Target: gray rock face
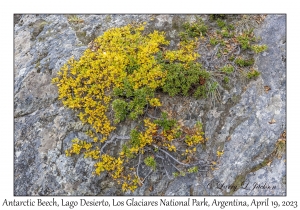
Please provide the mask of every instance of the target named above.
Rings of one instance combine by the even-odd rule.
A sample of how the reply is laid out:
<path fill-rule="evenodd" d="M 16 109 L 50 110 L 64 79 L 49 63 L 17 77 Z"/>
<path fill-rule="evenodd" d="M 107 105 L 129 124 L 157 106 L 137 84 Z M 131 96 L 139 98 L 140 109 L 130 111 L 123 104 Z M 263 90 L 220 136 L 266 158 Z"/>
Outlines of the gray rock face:
<path fill-rule="evenodd" d="M 286 169 L 285 154 L 277 158 L 275 154 L 277 150 L 276 143 L 286 128 L 286 15 L 268 15 L 264 21 L 255 31 L 256 36 L 261 37 L 261 43 L 268 45 L 268 50 L 256 57 L 255 65 L 262 74 L 257 79 L 245 85 L 238 83 L 230 90 L 223 93 L 221 102 L 208 108 L 206 100 L 187 99 L 182 103 L 176 98 L 162 98 L 163 103 L 168 103 L 177 112 L 187 125 L 193 125 L 199 119 L 204 125 L 205 136 L 209 138 L 205 149 L 199 150 L 197 155 L 208 162 L 217 161 L 216 169 L 176 178 L 166 173 L 153 172 L 149 175 L 143 185 L 134 192 L 122 192 L 116 184 L 103 173 L 99 176 L 92 175 L 95 162 L 80 155 L 76 157 L 66 157 L 64 150 L 69 148 L 74 137 L 91 140 L 83 133 L 88 129 L 88 125 L 83 125 L 74 111 L 65 108 L 59 100 L 56 86 L 50 82 L 60 68 L 71 56 L 80 57 L 89 42 L 110 28 L 123 26 L 133 22 L 147 22 L 147 30 L 155 29 L 167 31 L 166 37 L 172 39 L 171 48 L 177 47 L 178 39 L 174 33 L 184 21 L 193 19 L 194 15 L 77 15 L 83 22 L 77 22 L 73 17 L 62 15 L 22 15 L 14 18 L 15 32 L 14 109 L 14 195 L 21 195 L 208 195 L 286 195 Z M 128 135 L 135 122 L 129 125 L 121 124 L 116 132 L 120 135 Z M 224 149 L 224 155 L 217 159 L 216 152 Z M 264 90 L 265 86 L 271 87 L 269 91 Z M 146 174 L 148 169 L 139 168 Z M 209 19 L 204 14 L 203 19 Z"/>

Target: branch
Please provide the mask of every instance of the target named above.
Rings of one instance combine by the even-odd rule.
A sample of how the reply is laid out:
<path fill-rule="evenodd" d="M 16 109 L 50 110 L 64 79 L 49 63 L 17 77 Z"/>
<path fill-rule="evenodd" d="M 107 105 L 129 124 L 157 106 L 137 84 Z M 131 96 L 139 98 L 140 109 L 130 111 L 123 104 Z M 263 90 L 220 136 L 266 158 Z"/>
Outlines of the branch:
<path fill-rule="evenodd" d="M 147 116 L 154 119 L 161 119 L 157 117 L 155 117 L 153 116 L 148 113 L 147 112 Z"/>
<path fill-rule="evenodd" d="M 164 150 L 160 148 L 156 145 L 152 145 L 157 148 L 171 158 L 176 162 L 179 164 L 183 165 L 187 167 L 196 166 L 196 165 L 200 165 L 200 163 L 190 164 L 186 164 L 179 161 L 174 157 L 170 154 Z M 204 165 L 206 164 L 200 166 L 203 166 L 201 167 L 208 166 L 210 165 Z M 208 171 L 206 170 L 197 170 L 200 171 Z"/>
<path fill-rule="evenodd" d="M 141 180 L 138 172 L 140 164 L 141 154 L 139 154 L 139 161 L 137 166 L 137 170 L 136 173 L 138 178 L 141 183 L 143 183 Z"/>
<path fill-rule="evenodd" d="M 175 165 L 171 163 L 171 164 L 176 170 L 180 172 L 180 168 L 179 170 Z"/>
<path fill-rule="evenodd" d="M 170 154 L 164 150 L 155 145 L 154 146 L 164 153 L 170 157 L 176 162 L 182 165 L 189 166 L 191 165 L 187 164 L 186 164 L 179 161 Z"/>
<path fill-rule="evenodd" d="M 131 138 L 128 136 L 121 136 L 113 135 L 111 139 L 104 142 L 106 143 L 104 144 L 101 149 L 101 153 L 103 153 L 103 151 L 106 146 L 114 141 L 114 143 L 116 146 L 116 141 L 113 140 L 117 139 L 118 140 L 127 140 Z"/>
<path fill-rule="evenodd" d="M 214 58 L 217 53 L 218 53 L 218 49 L 220 45 L 220 43 L 219 43 L 214 47 L 213 51 L 214 51 L 211 58 Z"/>
<path fill-rule="evenodd" d="M 168 173 L 166 169 L 167 168 L 164 168 L 166 172 L 168 179 L 172 179 L 171 178 Z"/>
<path fill-rule="evenodd" d="M 155 153 L 155 157 L 157 157 L 163 160 L 165 159 L 161 156 L 156 154 Z"/>
<path fill-rule="evenodd" d="M 153 169 L 151 169 L 149 173 L 145 176 L 142 183 L 146 180 L 146 179 L 153 171 Z"/>

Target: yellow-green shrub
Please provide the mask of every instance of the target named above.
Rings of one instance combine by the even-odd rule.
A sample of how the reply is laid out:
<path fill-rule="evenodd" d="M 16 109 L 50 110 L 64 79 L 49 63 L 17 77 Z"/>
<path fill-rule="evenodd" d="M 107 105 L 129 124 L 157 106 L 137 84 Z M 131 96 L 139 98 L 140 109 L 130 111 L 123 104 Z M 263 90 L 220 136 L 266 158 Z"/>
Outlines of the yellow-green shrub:
<path fill-rule="evenodd" d="M 107 111 L 110 109 L 110 105 L 112 98 L 112 92 L 115 88 L 120 92 L 126 92 L 128 88 L 125 83 L 133 90 L 134 99 L 141 99 L 138 95 L 140 90 L 145 87 L 152 91 L 163 84 L 166 73 L 161 70 L 160 65 L 156 62 L 155 55 L 158 52 L 161 45 L 168 44 L 164 37 L 164 33 L 155 31 L 147 36 L 143 36 L 142 33 L 144 26 L 138 26 L 128 25 L 120 28 L 114 28 L 109 30 L 95 40 L 93 50 L 87 49 L 79 60 L 72 58 L 60 70 L 57 77 L 52 80 L 58 87 L 59 97 L 65 106 L 79 111 L 79 117 L 82 122 L 91 124 L 96 133 L 100 133 L 104 136 L 108 136 L 115 128 L 106 115 Z M 130 106 L 132 118 L 134 118 L 142 112 L 142 107 L 133 102 Z M 121 114 L 116 121 L 117 122 L 124 118 Z"/>
<path fill-rule="evenodd" d="M 52 82 L 56 84 L 58 88 L 59 98 L 66 107 L 76 110 L 79 118 L 82 122 L 91 125 L 92 129 L 85 133 L 94 140 L 93 144 L 75 138 L 70 148 L 65 151 L 67 156 L 83 153 L 85 158 L 92 158 L 98 161 L 95 165 L 95 175 L 107 171 L 111 177 L 121 184 L 123 190 L 135 190 L 141 182 L 133 170 L 125 171 L 126 160 L 145 153 L 145 147 L 164 150 L 171 152 L 176 152 L 175 142 L 180 138 L 185 139 L 185 144 L 181 145 L 189 151 L 195 152 L 197 145 L 205 142 L 202 131 L 189 134 L 180 126 L 176 120 L 168 119 L 165 113 L 160 120 L 154 121 L 145 118 L 143 128 L 133 129 L 130 134 L 131 139 L 124 145 L 119 157 L 114 157 L 108 154 L 100 154 L 98 134 L 102 134 L 101 144 L 105 141 L 118 123 L 128 118 L 134 120 L 143 114 L 146 106 L 154 107 L 163 106 L 156 96 L 156 91 L 160 89 L 172 95 L 179 94 L 187 95 L 192 86 L 199 86 L 199 79 L 209 79 L 209 75 L 196 60 L 200 55 L 195 50 L 198 40 L 194 39 L 185 40 L 180 43 L 179 50 L 162 50 L 162 45 L 168 45 L 164 32 L 155 31 L 147 35 L 143 35 L 144 25 L 128 25 L 123 27 L 110 29 L 92 42 L 92 46 L 86 50 L 77 61 L 72 57 L 60 70 Z M 199 26 L 193 24 L 188 26 L 188 35 L 201 35 L 205 33 L 207 28 L 203 25 Z M 110 111 L 114 111 L 114 120 L 109 119 L 108 115 Z M 151 165 L 154 166 L 154 160 L 151 159 Z M 147 159 L 146 164 L 150 164 L 150 159 Z M 157 142 L 158 136 L 162 141 Z"/>

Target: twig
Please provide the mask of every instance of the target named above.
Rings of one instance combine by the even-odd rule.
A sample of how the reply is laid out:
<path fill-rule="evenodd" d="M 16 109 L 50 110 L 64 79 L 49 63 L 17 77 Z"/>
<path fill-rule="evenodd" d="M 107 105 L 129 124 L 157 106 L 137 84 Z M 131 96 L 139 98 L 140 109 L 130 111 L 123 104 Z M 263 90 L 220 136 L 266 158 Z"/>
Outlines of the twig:
<path fill-rule="evenodd" d="M 234 50 L 239 46 L 234 44 L 234 47 L 232 51 L 228 52 L 229 53 L 225 56 L 229 57 L 234 51 Z"/>
<path fill-rule="evenodd" d="M 208 62 L 207 58 L 204 58 L 204 60 L 206 64 L 207 67 L 211 66 L 210 65 L 209 60 Z"/>
<path fill-rule="evenodd" d="M 176 170 L 180 172 L 180 171 L 175 165 L 171 163 L 171 164 Z"/>
<path fill-rule="evenodd" d="M 127 140 L 131 138 L 128 136 L 121 136 L 113 135 L 111 139 L 104 142 L 106 143 L 102 146 L 101 150 L 101 154 L 102 153 L 104 149 L 108 144 L 113 142 L 113 140 L 115 145 L 116 145 L 116 141 L 114 141 L 115 139 L 120 140 Z"/>
<path fill-rule="evenodd" d="M 161 119 L 153 116 L 148 113 L 147 112 L 147 116 L 154 119 Z"/>
<path fill-rule="evenodd" d="M 149 106 L 148 102 L 147 105 L 146 105 L 144 113 L 147 113 Z"/>
<path fill-rule="evenodd" d="M 142 182 L 140 178 L 138 170 L 139 170 L 140 162 L 141 158 L 141 154 L 139 154 L 139 161 L 137 166 L 137 170 L 136 173 L 138 178 L 140 182 Z"/>
<path fill-rule="evenodd" d="M 219 46 L 220 46 L 220 43 L 219 43 L 215 46 L 214 50 L 214 54 L 213 52 L 212 58 L 217 54 Z"/>
<path fill-rule="evenodd" d="M 171 178 L 168 173 L 166 169 L 167 168 L 164 168 L 166 172 L 168 179 L 172 179 Z"/>
<path fill-rule="evenodd" d="M 186 164 L 179 161 L 170 154 L 164 150 L 155 145 L 154 146 L 164 153 L 170 157 L 176 162 L 182 165 L 189 166 L 191 165 L 187 164 Z"/>
<path fill-rule="evenodd" d="M 200 46 L 203 47 L 208 51 L 209 51 L 205 44 L 201 44 Z"/>
<path fill-rule="evenodd" d="M 200 163 L 190 164 L 186 164 L 179 161 L 174 157 L 170 154 L 164 150 L 160 148 L 156 145 L 152 145 L 157 148 L 171 158 L 176 162 L 179 164 L 189 167 L 199 165 L 203 166 L 201 167 L 210 166 L 208 165 L 201 165 Z M 200 171 L 208 171 L 206 170 L 197 170 Z"/>
<path fill-rule="evenodd" d="M 155 154 L 155 157 L 157 157 L 163 160 L 165 159 L 161 156 L 157 154 Z"/>
<path fill-rule="evenodd" d="M 151 170 L 144 178 L 142 184 L 146 179 L 153 171 L 153 169 L 151 169 Z"/>

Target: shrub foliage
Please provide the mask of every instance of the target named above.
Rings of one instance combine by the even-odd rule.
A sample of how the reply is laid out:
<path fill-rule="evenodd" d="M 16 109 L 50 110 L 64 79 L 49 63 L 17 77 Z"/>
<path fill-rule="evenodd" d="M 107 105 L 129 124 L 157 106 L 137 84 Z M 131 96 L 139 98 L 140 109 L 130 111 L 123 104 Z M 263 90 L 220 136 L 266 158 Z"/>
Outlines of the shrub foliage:
<path fill-rule="evenodd" d="M 160 153 L 166 155 L 180 165 L 172 175 L 176 176 L 199 171 L 197 166 L 190 163 L 195 159 L 194 155 L 198 146 L 206 142 L 202 128 L 202 124 L 198 122 L 191 128 L 185 126 L 174 119 L 168 118 L 168 113 L 163 112 L 158 119 L 145 118 L 145 110 L 162 106 L 161 102 L 157 96 L 157 92 L 161 91 L 173 96 L 178 95 L 200 97 L 205 97 L 218 89 L 218 82 L 211 80 L 212 74 L 203 68 L 198 60 L 200 56 L 196 51 L 200 39 L 207 35 L 209 30 L 202 20 L 198 19 L 195 23 L 184 23 L 184 31 L 179 34 L 181 41 L 176 50 L 168 50 L 169 41 L 166 40 L 164 32 L 154 31 L 148 34 L 144 34 L 144 24 L 136 25 L 130 25 L 110 29 L 91 43 L 89 47 L 78 60 L 71 58 L 59 71 L 57 76 L 51 81 L 56 84 L 58 88 L 59 98 L 66 107 L 76 110 L 81 121 L 90 125 L 92 129 L 85 133 L 95 141 L 91 142 L 74 139 L 71 147 L 66 150 L 66 156 L 83 154 L 85 158 L 92 158 L 96 160 L 94 173 L 98 175 L 105 171 L 122 186 L 123 191 L 129 190 L 133 191 L 144 182 L 138 171 L 139 165 L 143 163 L 153 171 L 158 167 L 154 153 Z M 266 50 L 267 46 L 251 45 L 255 40 L 251 30 L 241 35 L 234 37 L 233 31 L 234 27 L 226 24 L 223 20 L 218 19 L 217 24 L 222 30 L 214 37 L 208 37 L 210 44 L 223 47 L 227 44 L 220 38 L 227 39 L 235 38 L 243 50 L 252 50 L 258 53 Z M 105 151 L 106 141 L 118 124 L 127 119 L 140 121 L 137 127 L 131 130 L 130 139 L 122 145 L 122 149 L 117 156 Z M 231 63 L 220 68 L 223 78 L 226 83 L 230 81 L 228 77 L 234 72 L 236 67 L 245 67 L 253 65 L 254 59 L 230 58 Z M 137 157 L 139 159 L 137 168 L 129 167 L 128 163 Z M 257 77 L 260 72 L 252 70 L 246 77 L 250 79 Z M 113 121 L 109 116 L 113 112 Z M 145 154 L 144 161 L 139 160 Z M 216 55 L 221 57 L 221 51 Z M 226 52 L 226 48 L 222 52 Z"/>

